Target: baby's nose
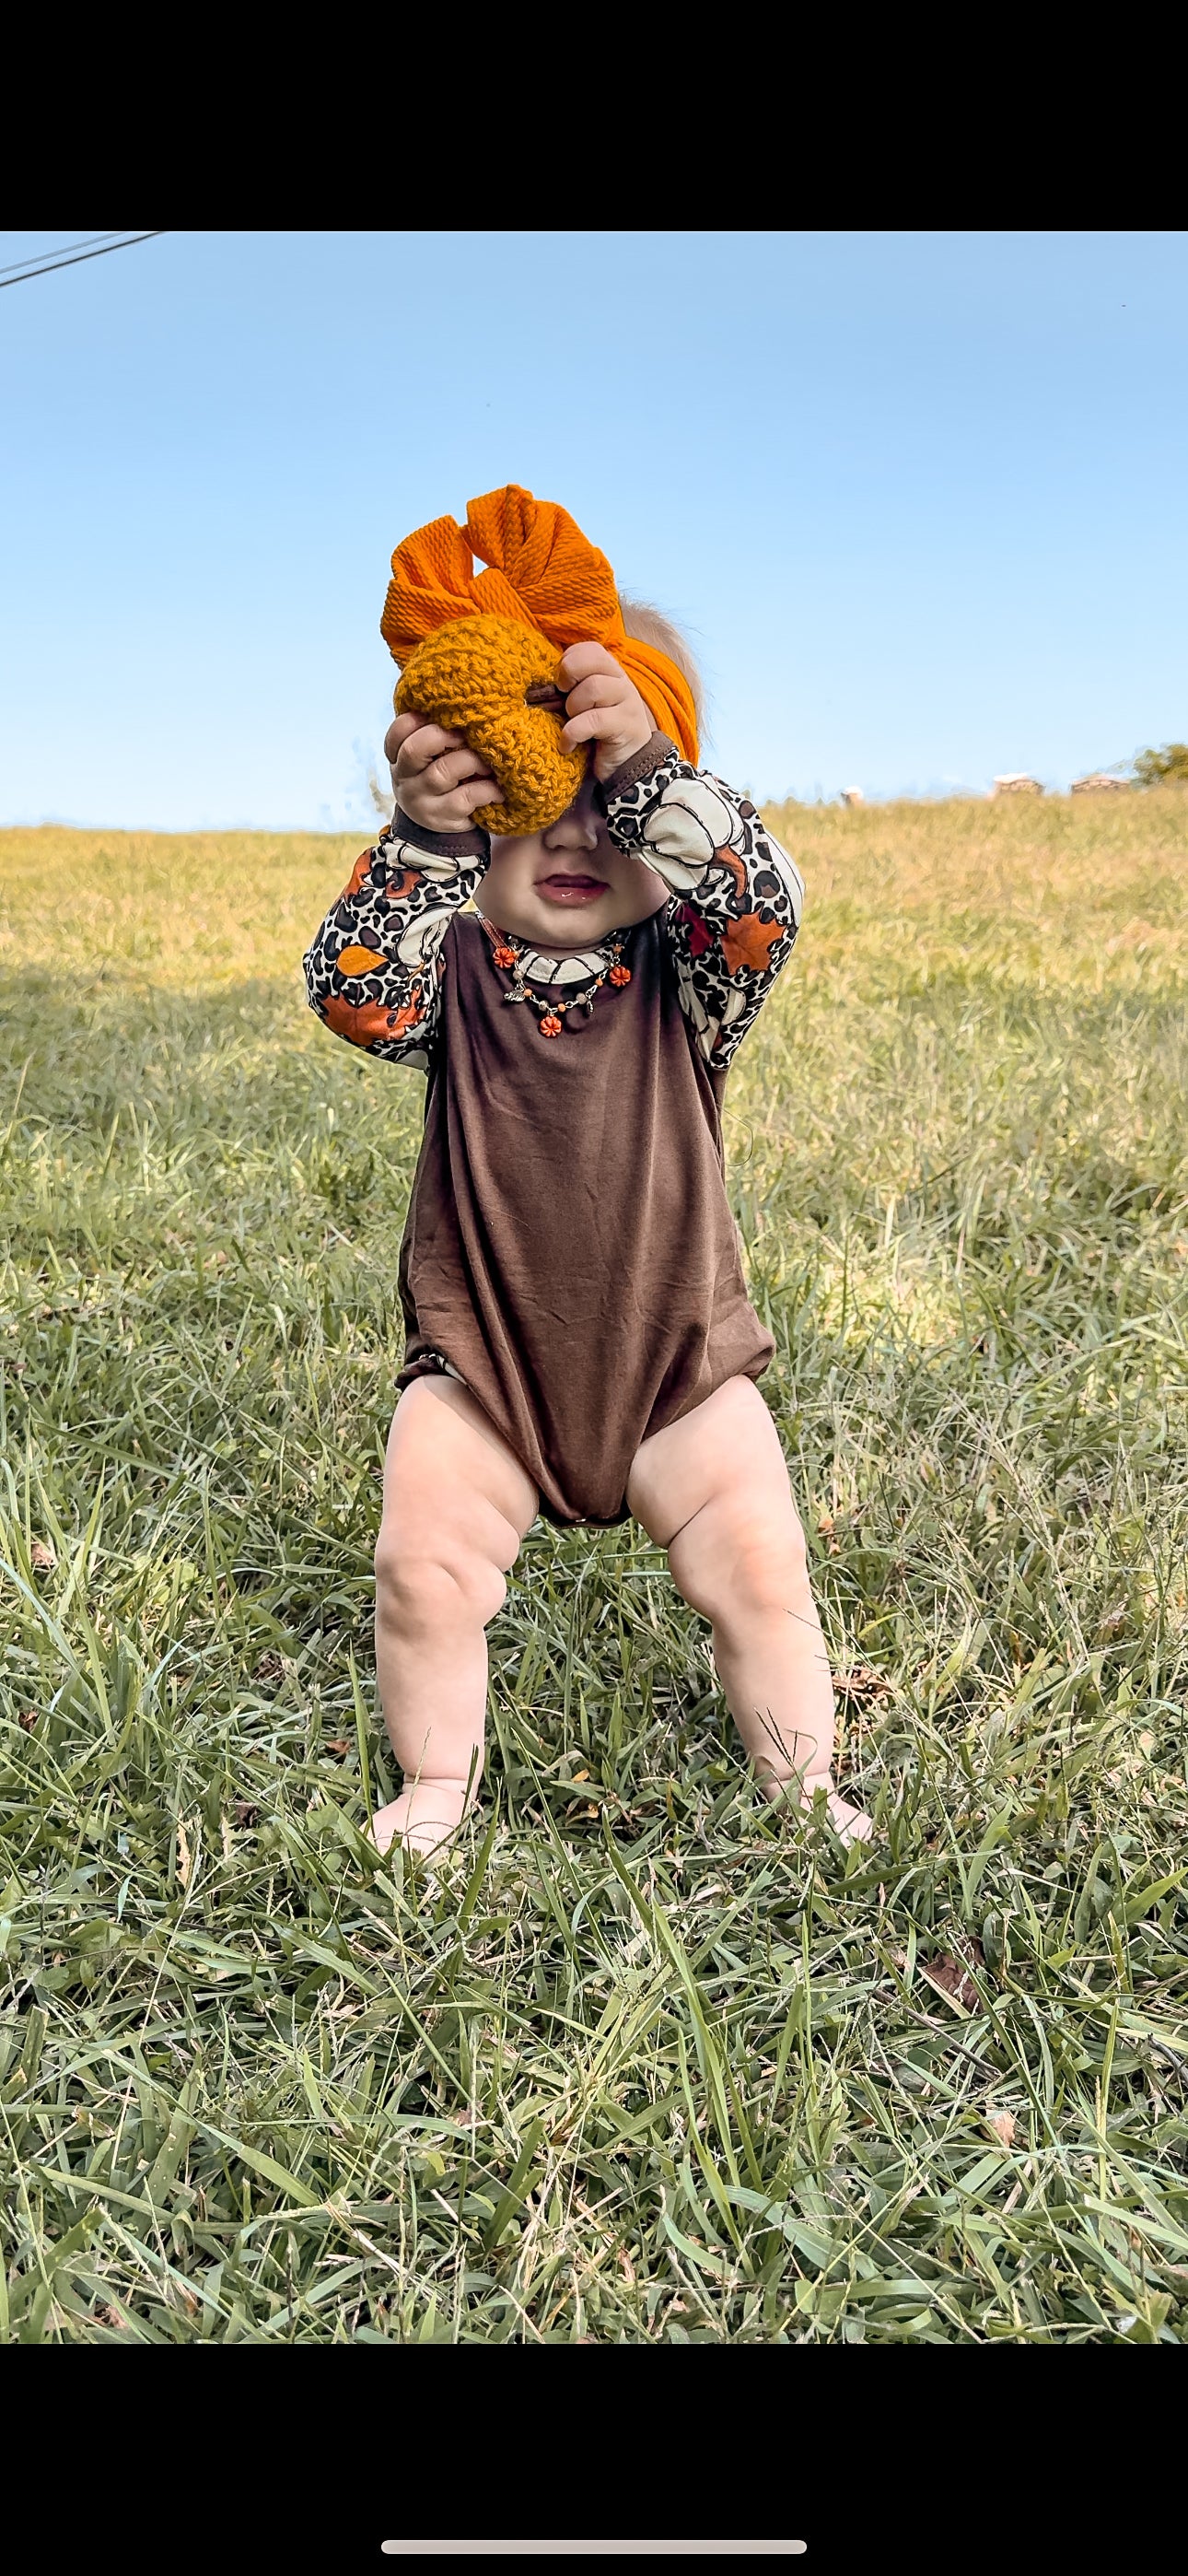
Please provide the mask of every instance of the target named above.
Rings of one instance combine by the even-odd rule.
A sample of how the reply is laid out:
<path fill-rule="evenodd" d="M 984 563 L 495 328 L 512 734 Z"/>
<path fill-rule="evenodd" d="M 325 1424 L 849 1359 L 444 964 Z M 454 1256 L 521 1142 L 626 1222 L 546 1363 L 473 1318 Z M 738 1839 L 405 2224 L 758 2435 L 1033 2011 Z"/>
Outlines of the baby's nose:
<path fill-rule="evenodd" d="M 598 845 L 600 834 L 600 802 L 597 784 L 592 771 L 588 769 L 578 793 L 570 807 L 544 834 L 546 846 L 558 848 L 570 847 L 592 850 Z"/>

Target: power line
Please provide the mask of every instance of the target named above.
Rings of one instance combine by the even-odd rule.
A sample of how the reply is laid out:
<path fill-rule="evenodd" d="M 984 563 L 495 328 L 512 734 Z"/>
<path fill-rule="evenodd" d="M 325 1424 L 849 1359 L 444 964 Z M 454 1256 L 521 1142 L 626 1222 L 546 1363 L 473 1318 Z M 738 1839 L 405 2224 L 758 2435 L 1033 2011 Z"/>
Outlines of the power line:
<path fill-rule="evenodd" d="M 34 267 L 41 262 L 50 262 L 69 253 L 79 253 L 89 248 L 94 244 L 108 244 L 124 238 L 122 232 L 114 231 L 86 237 L 79 241 L 37 254 L 30 254 L 26 258 L 0 268 L 0 278 L 5 278 Z"/>
<path fill-rule="evenodd" d="M 59 254 L 41 255 L 40 260 L 13 264 L 12 270 L 0 271 L 0 291 L 7 287 L 107 253 L 152 238 L 161 237 L 162 227 L 155 230 L 120 238 L 88 237 L 93 242 L 98 241 L 99 247 L 90 248 L 83 244 L 68 247 L 68 255 Z"/>

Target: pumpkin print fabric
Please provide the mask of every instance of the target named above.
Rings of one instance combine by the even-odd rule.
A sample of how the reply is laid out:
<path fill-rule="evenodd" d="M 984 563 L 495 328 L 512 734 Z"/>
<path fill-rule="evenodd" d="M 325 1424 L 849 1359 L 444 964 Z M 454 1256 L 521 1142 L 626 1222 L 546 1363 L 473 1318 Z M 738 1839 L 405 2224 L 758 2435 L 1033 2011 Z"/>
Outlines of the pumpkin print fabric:
<path fill-rule="evenodd" d="M 683 758 L 671 742 L 659 736 L 606 784 L 607 829 L 617 846 L 646 861 L 671 889 L 661 922 L 674 962 L 680 1003 L 698 1051 L 712 1072 L 724 1072 L 755 1020 L 796 939 L 803 903 L 803 881 L 791 858 L 767 832 L 752 802 Z M 487 865 L 489 842 L 481 830 L 447 837 L 426 833 L 398 812 L 375 846 L 361 854 L 342 896 L 318 930 L 304 960 L 309 1003 L 334 1033 L 383 1059 L 428 1070 L 439 1027 L 441 979 L 448 967 L 450 925 L 476 894 Z M 612 964 L 606 946 L 559 958 L 528 957 L 527 977 L 543 986 L 582 985 Z M 614 1007 L 616 994 L 600 992 L 594 1008 Z"/>

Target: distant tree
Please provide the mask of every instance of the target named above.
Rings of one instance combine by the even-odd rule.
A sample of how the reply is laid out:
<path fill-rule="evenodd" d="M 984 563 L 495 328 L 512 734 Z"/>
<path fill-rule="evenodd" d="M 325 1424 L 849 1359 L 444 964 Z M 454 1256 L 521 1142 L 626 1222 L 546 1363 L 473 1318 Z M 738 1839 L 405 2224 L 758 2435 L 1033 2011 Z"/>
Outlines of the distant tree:
<path fill-rule="evenodd" d="M 1159 749 L 1146 748 L 1137 755 L 1134 764 L 1135 782 L 1144 788 L 1170 782 L 1188 782 L 1188 743 L 1172 742 Z"/>

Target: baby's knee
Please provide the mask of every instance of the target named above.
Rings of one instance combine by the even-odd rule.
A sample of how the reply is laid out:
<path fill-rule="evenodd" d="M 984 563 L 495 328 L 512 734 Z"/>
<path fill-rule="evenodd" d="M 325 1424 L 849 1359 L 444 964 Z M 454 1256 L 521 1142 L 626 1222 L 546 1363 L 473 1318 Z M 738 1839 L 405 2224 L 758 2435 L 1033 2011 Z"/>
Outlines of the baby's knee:
<path fill-rule="evenodd" d="M 789 1499 L 777 1512 L 756 1507 L 753 1497 L 739 1491 L 728 1493 L 706 1509 L 674 1543 L 669 1557 L 674 1578 L 689 1604 L 719 1627 L 752 1621 L 774 1612 L 808 1615 L 813 1613 L 806 1544 L 799 1517 Z"/>
<path fill-rule="evenodd" d="M 375 1548 L 378 1619 L 407 1633 L 438 1633 L 452 1625 L 486 1624 L 498 1613 L 506 1596 L 506 1580 L 495 1553 L 478 1530 L 469 1530 L 456 1518 L 437 1524 L 425 1512 L 386 1513 Z"/>

